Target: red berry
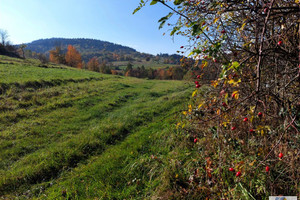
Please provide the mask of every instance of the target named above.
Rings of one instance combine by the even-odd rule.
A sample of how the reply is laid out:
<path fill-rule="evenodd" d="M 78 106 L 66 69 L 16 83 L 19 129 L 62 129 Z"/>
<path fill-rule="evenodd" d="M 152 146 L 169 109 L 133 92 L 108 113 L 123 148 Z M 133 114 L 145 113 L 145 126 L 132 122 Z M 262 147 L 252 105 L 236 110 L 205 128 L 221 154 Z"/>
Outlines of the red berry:
<path fill-rule="evenodd" d="M 283 155 L 282 153 L 278 153 L 280 154 L 278 155 L 280 159 L 284 156 Z"/>
<path fill-rule="evenodd" d="M 197 79 L 200 79 L 202 77 L 199 75 L 197 75 Z"/>
<path fill-rule="evenodd" d="M 222 104 L 223 107 L 227 107 L 227 105 L 224 101 Z"/>
<path fill-rule="evenodd" d="M 194 143 L 198 143 L 196 142 L 198 141 L 196 137 L 194 140 Z"/>
<path fill-rule="evenodd" d="M 264 11 L 264 13 L 267 13 L 268 9 L 269 8 L 265 8 Z"/>
<path fill-rule="evenodd" d="M 249 121 L 248 120 L 248 118 L 246 117 L 242 120 L 245 122 Z"/>
<path fill-rule="evenodd" d="M 278 41 L 278 45 L 281 46 L 282 45 L 282 41 Z"/>
<path fill-rule="evenodd" d="M 265 169 L 267 173 L 268 172 L 270 171 L 270 167 L 268 166 L 267 165 Z"/>
<path fill-rule="evenodd" d="M 236 127 L 232 127 L 231 130 L 236 130 Z"/>
<path fill-rule="evenodd" d="M 196 84 L 196 88 L 200 88 L 201 86 L 202 85 Z"/>
<path fill-rule="evenodd" d="M 197 81 L 195 81 L 196 86 L 198 84 L 200 83 Z"/>
<path fill-rule="evenodd" d="M 222 35 L 223 34 L 227 32 L 224 30 L 221 31 Z"/>
<path fill-rule="evenodd" d="M 255 131 L 256 130 L 250 129 L 250 133 L 254 133 Z"/>
<path fill-rule="evenodd" d="M 212 60 L 216 63 L 219 61 L 216 59 Z"/>
<path fill-rule="evenodd" d="M 182 48 L 184 48 L 184 46 L 179 47 Z"/>
<path fill-rule="evenodd" d="M 241 176 L 241 172 L 239 170 L 236 174 L 236 178 L 237 177 Z"/>
<path fill-rule="evenodd" d="M 202 24 L 203 27 L 206 23 L 205 20 Z"/>
<path fill-rule="evenodd" d="M 233 172 L 235 170 L 233 168 L 229 168 L 229 171 Z"/>
<path fill-rule="evenodd" d="M 200 38 L 199 34 L 196 38 L 197 39 L 199 39 Z"/>
<path fill-rule="evenodd" d="M 232 96 L 233 99 L 236 95 L 236 93 L 233 93 Z"/>
<path fill-rule="evenodd" d="M 258 115 L 258 117 L 262 117 L 263 116 L 262 112 L 259 112 Z"/>

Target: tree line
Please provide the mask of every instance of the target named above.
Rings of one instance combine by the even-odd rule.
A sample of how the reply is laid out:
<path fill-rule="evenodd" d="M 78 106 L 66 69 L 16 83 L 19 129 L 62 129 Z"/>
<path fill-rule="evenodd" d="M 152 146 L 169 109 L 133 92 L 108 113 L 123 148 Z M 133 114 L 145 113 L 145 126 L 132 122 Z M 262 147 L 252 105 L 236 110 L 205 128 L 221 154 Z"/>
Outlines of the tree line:
<path fill-rule="evenodd" d="M 121 70 L 121 69 L 110 64 L 105 60 L 99 61 L 101 60 L 96 57 L 91 58 L 86 64 L 82 59 L 81 54 L 77 51 L 75 47 L 71 45 L 68 45 L 68 49 L 65 54 L 60 46 L 55 47 L 55 49 L 50 51 L 49 57 L 49 61 L 58 64 L 64 64 L 72 67 L 81 69 L 85 69 L 106 74 L 122 75 L 127 76 L 141 78 L 155 79 L 166 80 L 182 80 L 188 71 L 192 61 L 191 59 L 187 59 L 183 62 L 182 66 L 178 66 L 162 68 L 157 69 L 149 68 L 146 69 L 143 65 L 140 67 L 134 68 L 132 63 L 129 61 L 127 65 L 125 70 Z M 165 54 L 164 57 L 168 57 Z"/>

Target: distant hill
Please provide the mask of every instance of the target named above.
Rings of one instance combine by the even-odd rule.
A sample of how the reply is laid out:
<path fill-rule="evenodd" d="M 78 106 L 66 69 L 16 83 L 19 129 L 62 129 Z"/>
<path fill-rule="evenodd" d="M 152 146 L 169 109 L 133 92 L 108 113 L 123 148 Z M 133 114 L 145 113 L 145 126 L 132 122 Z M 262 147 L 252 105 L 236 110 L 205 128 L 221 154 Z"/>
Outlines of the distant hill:
<path fill-rule="evenodd" d="M 27 57 L 35 57 L 31 55 L 33 52 L 43 54 L 49 57 L 49 51 L 53 49 L 57 46 L 61 46 L 63 51 L 67 51 L 67 46 L 72 45 L 80 52 L 84 61 L 88 62 L 91 58 L 96 57 L 101 61 L 109 62 L 124 61 L 130 62 L 146 60 L 148 61 L 151 60 L 161 63 L 168 64 L 179 64 L 182 56 L 175 54 L 171 55 L 167 54 L 160 54 L 155 56 L 150 54 L 145 53 L 141 53 L 130 47 L 120 45 L 105 41 L 98 40 L 94 39 L 87 39 L 79 38 L 75 39 L 57 38 L 52 38 L 48 39 L 40 39 L 26 44 Z"/>
<path fill-rule="evenodd" d="M 108 53 L 120 54 L 121 55 L 134 54 L 138 52 L 135 49 L 117 44 L 116 44 L 109 42 L 93 39 L 81 39 L 83 38 L 77 39 L 55 38 L 52 38 L 48 39 L 42 39 L 36 40 L 30 43 L 26 43 L 27 47 L 26 49 L 34 52 L 49 55 L 49 51 L 53 49 L 57 46 L 61 46 L 63 50 L 67 50 L 67 45 L 72 45 L 81 53 L 84 60 L 87 61 L 91 58 L 95 56 L 97 57 L 102 56 Z"/>

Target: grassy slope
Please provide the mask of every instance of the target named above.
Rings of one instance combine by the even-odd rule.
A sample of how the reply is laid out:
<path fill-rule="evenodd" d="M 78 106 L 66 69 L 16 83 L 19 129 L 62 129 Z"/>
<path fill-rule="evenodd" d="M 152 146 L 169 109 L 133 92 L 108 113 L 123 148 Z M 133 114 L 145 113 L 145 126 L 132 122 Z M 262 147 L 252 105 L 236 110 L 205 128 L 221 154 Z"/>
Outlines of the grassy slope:
<path fill-rule="evenodd" d="M 166 155 L 173 148 L 170 142 L 174 128 L 174 114 L 181 109 L 191 92 L 188 85 L 179 81 L 151 81 L 139 79 L 105 75 L 52 65 L 47 68 L 38 67 L 38 62 L 33 60 L 25 61 L 0 56 L 0 92 L 0 138 L 0 197 L 11 198 L 18 196 L 23 198 L 56 199 L 68 197 L 88 199 L 101 198 L 131 198 L 146 197 L 150 195 L 159 183 L 159 176 L 164 170 L 164 165 L 158 157 Z"/>
<path fill-rule="evenodd" d="M 130 62 L 133 64 L 133 68 L 141 67 L 144 66 L 147 70 L 148 68 L 157 69 L 171 67 L 180 66 L 178 65 L 172 64 L 168 64 L 158 63 L 154 61 L 148 61 L 142 60 L 144 61 L 138 61 Z M 111 63 L 115 66 L 119 66 L 120 69 L 126 69 L 128 62 L 129 61 L 116 61 Z"/>

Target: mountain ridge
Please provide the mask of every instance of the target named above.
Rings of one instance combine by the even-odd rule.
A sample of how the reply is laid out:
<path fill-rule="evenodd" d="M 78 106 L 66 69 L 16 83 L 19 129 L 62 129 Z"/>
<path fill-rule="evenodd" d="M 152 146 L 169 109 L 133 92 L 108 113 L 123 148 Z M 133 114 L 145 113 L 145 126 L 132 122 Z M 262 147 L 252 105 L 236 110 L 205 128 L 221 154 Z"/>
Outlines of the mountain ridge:
<path fill-rule="evenodd" d="M 55 49 L 56 46 L 60 46 L 64 54 L 67 50 L 67 46 L 70 45 L 74 46 L 80 53 L 84 61 L 87 62 L 92 58 L 95 57 L 103 61 L 109 62 L 118 61 L 131 61 L 140 59 L 153 58 L 155 57 L 155 55 L 144 53 L 139 52 L 134 48 L 110 42 L 97 39 L 83 38 L 66 38 L 55 37 L 51 38 L 39 39 L 25 44 L 27 45 L 25 49 L 29 55 L 29 57 L 32 57 L 32 52 L 43 54 L 49 57 L 49 51 Z M 167 58 L 171 59 L 173 63 L 179 63 L 181 56 L 177 54 L 171 54 L 173 55 L 165 54 L 160 54 L 159 57 Z"/>
<path fill-rule="evenodd" d="M 62 46 L 69 45 L 75 45 L 79 42 L 78 41 L 92 42 L 99 46 L 98 47 L 98 48 L 102 47 L 106 48 L 107 47 L 117 46 L 118 48 L 123 49 L 129 50 L 133 52 L 137 52 L 135 49 L 130 47 L 115 43 L 101 40 L 97 39 L 87 38 L 68 38 L 58 37 L 55 37 L 51 38 L 46 38 L 35 40 L 29 43 L 26 43 L 27 47 L 27 49 L 30 48 L 32 48 L 37 45 L 46 44 L 50 45 L 53 47 L 55 47 L 57 45 L 64 45 Z M 41 52 L 39 51 L 39 53 L 43 53 Z M 48 51 L 51 50 L 50 48 Z M 86 48 L 86 47 L 87 46 L 83 47 Z"/>

